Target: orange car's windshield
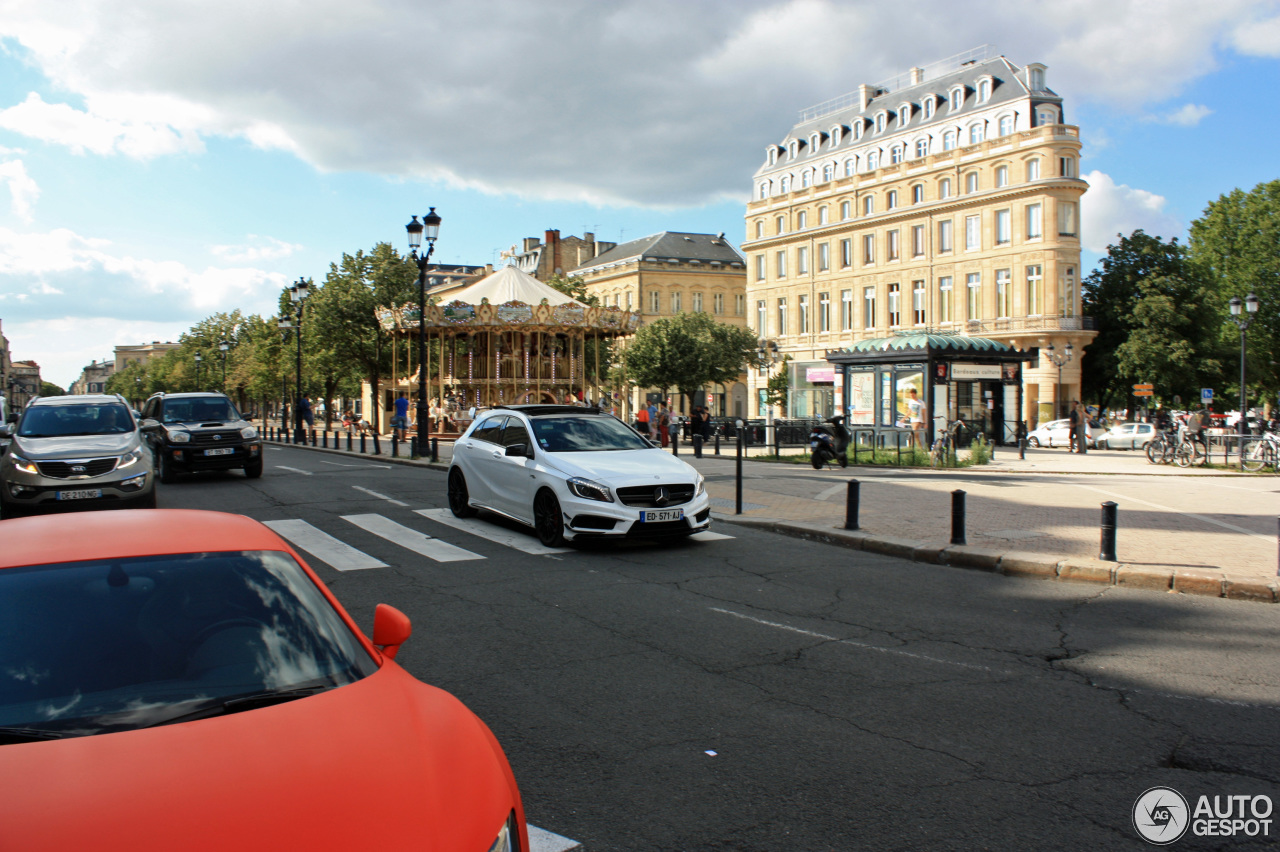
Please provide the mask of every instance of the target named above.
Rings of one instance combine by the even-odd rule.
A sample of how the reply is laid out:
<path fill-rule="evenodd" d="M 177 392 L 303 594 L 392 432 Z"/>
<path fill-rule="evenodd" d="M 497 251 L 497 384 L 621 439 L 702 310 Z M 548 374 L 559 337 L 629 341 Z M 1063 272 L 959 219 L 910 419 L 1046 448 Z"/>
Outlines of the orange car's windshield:
<path fill-rule="evenodd" d="M 101 733 L 164 724 L 210 708 L 231 713 L 277 699 L 349 684 L 374 672 L 378 665 L 306 573 L 289 554 L 272 551 L 235 551 L 116 559 L 3 569 L 0 577 L 0 743 Z"/>

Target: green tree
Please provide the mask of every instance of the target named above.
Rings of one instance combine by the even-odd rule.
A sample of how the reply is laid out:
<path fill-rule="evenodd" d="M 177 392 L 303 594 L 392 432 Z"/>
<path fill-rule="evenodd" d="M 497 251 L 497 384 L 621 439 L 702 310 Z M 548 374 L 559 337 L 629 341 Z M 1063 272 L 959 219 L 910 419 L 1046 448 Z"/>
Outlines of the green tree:
<path fill-rule="evenodd" d="M 580 276 L 567 276 L 560 274 L 555 274 L 546 283 L 553 288 L 586 305 L 595 306 L 601 305 L 598 295 L 588 293 L 584 279 Z"/>
<path fill-rule="evenodd" d="M 42 381 L 40 387 L 39 396 L 59 396 L 66 395 L 65 389 L 50 382 Z"/>
<path fill-rule="evenodd" d="M 779 406 L 785 413 L 789 400 L 789 394 L 790 386 L 787 365 L 792 359 L 790 355 L 784 355 L 779 364 L 776 372 L 768 378 L 765 390 L 766 402 L 772 406 Z"/>
<path fill-rule="evenodd" d="M 1250 291 L 1259 297 L 1260 306 L 1247 332 L 1249 382 L 1257 393 L 1273 398 L 1280 385 L 1277 363 L 1280 358 L 1280 183 L 1279 179 L 1257 185 L 1249 193 L 1237 189 L 1210 203 L 1200 218 L 1192 223 L 1190 230 L 1189 256 L 1210 283 L 1214 298 L 1211 304 L 1220 322 L 1225 369 L 1217 387 L 1235 387 L 1238 381 L 1240 333 L 1237 325 L 1227 322 L 1229 299 L 1234 296 L 1243 299 Z"/>
<path fill-rule="evenodd" d="M 733 382 L 748 366 L 758 366 L 757 339 L 750 329 L 718 322 L 705 312 L 693 312 L 656 320 L 640 328 L 621 354 L 630 384 L 645 388 L 657 388 L 664 396 L 674 387 L 692 404 L 697 390 L 711 384 Z"/>

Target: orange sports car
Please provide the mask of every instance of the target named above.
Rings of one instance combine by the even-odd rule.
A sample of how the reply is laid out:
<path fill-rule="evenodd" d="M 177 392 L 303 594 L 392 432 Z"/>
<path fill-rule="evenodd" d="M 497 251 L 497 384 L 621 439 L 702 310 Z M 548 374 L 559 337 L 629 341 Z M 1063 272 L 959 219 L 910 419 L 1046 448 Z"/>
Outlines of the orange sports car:
<path fill-rule="evenodd" d="M 247 517 L 204 511 L 140 510 L 133 512 L 49 516 L 0 522 L 0 850 L 237 850 L 400 849 L 490 852 L 530 849 L 518 787 L 500 745 L 485 724 L 450 694 L 416 680 L 392 659 L 411 632 L 408 617 L 388 605 L 378 605 L 371 642 L 297 553 L 271 530 Z"/>

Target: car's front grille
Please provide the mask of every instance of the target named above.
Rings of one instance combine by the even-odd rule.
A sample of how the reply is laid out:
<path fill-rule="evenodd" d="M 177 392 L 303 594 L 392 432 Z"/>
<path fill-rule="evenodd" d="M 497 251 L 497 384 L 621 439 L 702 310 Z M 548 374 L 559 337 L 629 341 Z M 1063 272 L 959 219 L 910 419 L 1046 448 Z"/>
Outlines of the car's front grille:
<path fill-rule="evenodd" d="M 695 489 L 693 484 L 681 483 L 683 484 L 667 484 L 652 486 L 631 486 L 617 489 L 618 498 L 625 505 L 634 507 L 659 508 L 684 504 L 693 499 Z"/>
<path fill-rule="evenodd" d="M 241 441 L 241 436 L 239 430 L 217 431 L 191 431 L 191 444 L 197 446 L 209 446 L 207 447 L 238 445 Z"/>
<path fill-rule="evenodd" d="M 103 475 L 113 470 L 119 460 L 115 457 L 82 460 L 54 461 L 41 461 L 36 463 L 42 475 L 53 478 L 94 477 Z"/>

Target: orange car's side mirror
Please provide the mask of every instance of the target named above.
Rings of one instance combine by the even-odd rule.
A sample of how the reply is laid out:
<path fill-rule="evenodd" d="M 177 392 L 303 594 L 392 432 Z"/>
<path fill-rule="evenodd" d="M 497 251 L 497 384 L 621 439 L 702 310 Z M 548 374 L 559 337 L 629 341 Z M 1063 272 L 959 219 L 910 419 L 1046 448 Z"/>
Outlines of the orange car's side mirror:
<path fill-rule="evenodd" d="M 410 619 L 401 611 L 387 604 L 378 604 L 376 608 L 373 636 L 373 643 L 381 648 L 386 657 L 394 659 L 401 645 L 410 637 L 412 630 Z"/>

